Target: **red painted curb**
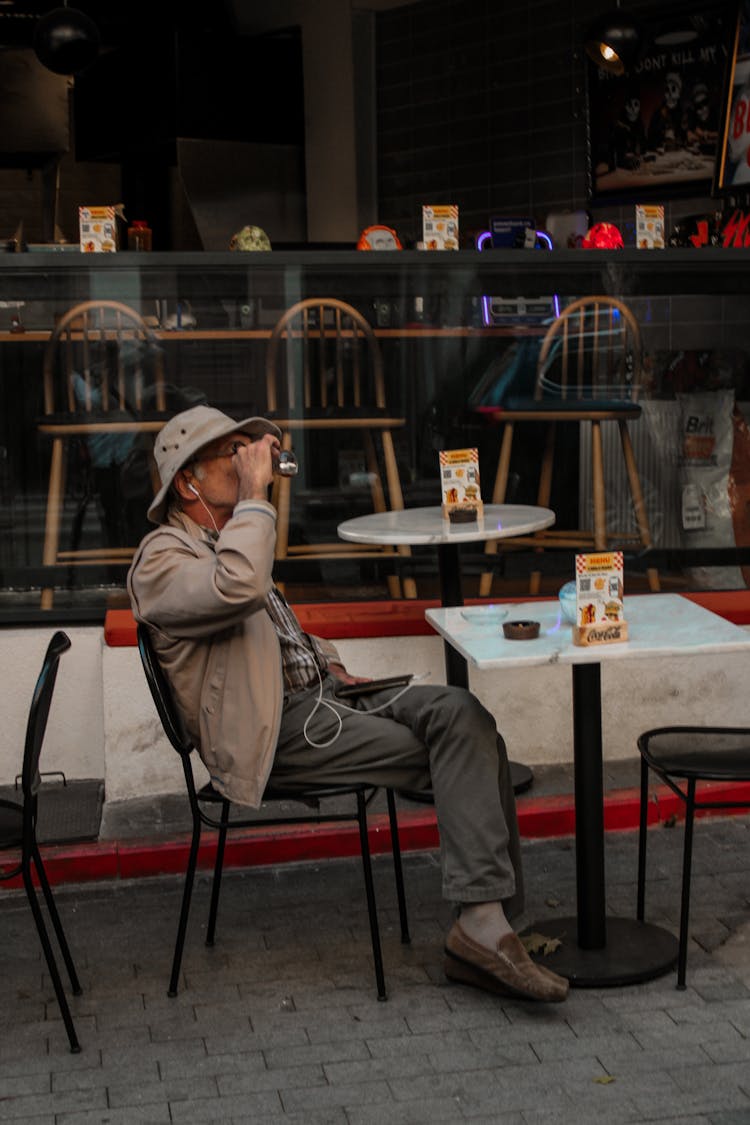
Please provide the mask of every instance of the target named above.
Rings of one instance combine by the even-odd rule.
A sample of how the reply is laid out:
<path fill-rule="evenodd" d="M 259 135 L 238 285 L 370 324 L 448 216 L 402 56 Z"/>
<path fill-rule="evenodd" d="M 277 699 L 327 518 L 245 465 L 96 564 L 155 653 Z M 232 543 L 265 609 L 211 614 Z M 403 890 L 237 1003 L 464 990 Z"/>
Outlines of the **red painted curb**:
<path fill-rule="evenodd" d="M 116 843 L 108 841 L 44 848 L 44 856 L 49 879 L 54 885 L 110 879 L 127 879 L 185 872 L 190 841 L 188 835 L 172 839 L 149 839 Z M 355 856 L 360 853 L 357 825 L 323 824 L 318 825 L 264 826 L 228 835 L 225 858 L 225 867 L 247 867 Z M 523 794 L 517 802 L 520 833 L 526 839 L 569 836 L 575 833 L 575 809 L 572 795 L 537 797 Z M 439 841 L 434 809 L 421 807 L 399 811 L 399 834 L 402 851 L 437 849 Z M 604 795 L 604 824 L 607 831 L 636 829 L 639 821 L 639 789 L 626 789 Z M 652 787 L 647 820 L 652 825 L 683 818 L 684 804 L 666 786 Z M 750 802 L 750 784 L 708 783 L 701 790 L 705 800 Z M 373 854 L 388 853 L 392 849 L 387 815 L 379 814 L 369 818 L 369 839 Z M 215 857 L 213 835 L 205 832 L 199 853 L 198 868 L 211 869 Z M 19 853 L 7 852 L 0 861 L 0 872 L 12 869 Z M 739 815 L 747 809 L 706 810 L 697 815 Z M 10 889 L 23 887 L 19 877 L 1 884 Z"/>

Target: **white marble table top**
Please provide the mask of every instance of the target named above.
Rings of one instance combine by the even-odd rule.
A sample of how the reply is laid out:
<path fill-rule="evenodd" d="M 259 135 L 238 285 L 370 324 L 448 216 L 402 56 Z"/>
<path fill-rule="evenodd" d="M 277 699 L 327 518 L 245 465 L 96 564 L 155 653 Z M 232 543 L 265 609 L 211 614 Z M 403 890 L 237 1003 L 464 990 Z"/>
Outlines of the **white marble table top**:
<path fill-rule="evenodd" d="M 503 620 L 534 620 L 540 622 L 540 636 L 532 640 L 508 640 L 503 635 L 502 624 L 492 619 L 498 608 L 473 606 L 470 621 L 463 616 L 461 607 L 426 610 L 426 618 L 445 639 L 474 666 L 480 669 L 551 664 L 597 663 L 602 661 L 737 651 L 750 648 L 750 633 L 676 593 L 625 597 L 624 608 L 629 634 L 628 641 L 587 647 L 573 645 L 572 626 L 563 618 L 557 600 L 503 605 L 509 611 Z M 482 608 L 486 609 L 487 625 L 479 621 Z"/>
<path fill-rule="evenodd" d="M 368 544 L 389 545 L 435 545 L 499 539 L 528 534 L 551 526 L 555 520 L 554 512 L 550 509 L 528 505 L 490 504 L 484 506 L 483 517 L 472 523 L 452 524 L 443 518 L 441 506 L 413 508 L 371 514 L 344 521 L 337 528 L 338 536 L 345 540 Z"/>

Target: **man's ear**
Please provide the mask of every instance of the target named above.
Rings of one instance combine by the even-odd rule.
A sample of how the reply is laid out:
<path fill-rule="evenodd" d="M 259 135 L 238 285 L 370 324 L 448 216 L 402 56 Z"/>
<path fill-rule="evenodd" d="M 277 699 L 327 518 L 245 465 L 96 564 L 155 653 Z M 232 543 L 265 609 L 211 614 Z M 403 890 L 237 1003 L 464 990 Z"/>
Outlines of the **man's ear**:
<path fill-rule="evenodd" d="M 173 487 L 181 502 L 189 502 L 195 500 L 195 494 L 188 486 L 193 483 L 192 474 L 188 473 L 184 469 L 180 469 L 173 479 Z"/>

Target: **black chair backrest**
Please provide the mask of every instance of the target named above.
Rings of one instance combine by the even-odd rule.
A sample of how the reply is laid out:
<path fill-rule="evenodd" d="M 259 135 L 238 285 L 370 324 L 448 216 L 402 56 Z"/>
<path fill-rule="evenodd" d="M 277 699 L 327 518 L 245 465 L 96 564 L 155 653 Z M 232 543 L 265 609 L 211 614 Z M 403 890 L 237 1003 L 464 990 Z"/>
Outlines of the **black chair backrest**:
<path fill-rule="evenodd" d="M 149 688 L 165 732 L 171 744 L 183 759 L 188 758 L 193 749 L 193 744 L 185 729 L 181 716 L 175 704 L 168 680 L 160 665 L 145 625 L 140 622 L 137 626 L 138 648 Z"/>
<path fill-rule="evenodd" d="M 39 787 L 39 761 L 56 680 L 60 656 L 71 647 L 71 641 L 63 631 L 57 631 L 49 642 L 41 670 L 34 689 L 27 723 L 22 771 L 22 787 L 25 803 L 34 797 Z"/>

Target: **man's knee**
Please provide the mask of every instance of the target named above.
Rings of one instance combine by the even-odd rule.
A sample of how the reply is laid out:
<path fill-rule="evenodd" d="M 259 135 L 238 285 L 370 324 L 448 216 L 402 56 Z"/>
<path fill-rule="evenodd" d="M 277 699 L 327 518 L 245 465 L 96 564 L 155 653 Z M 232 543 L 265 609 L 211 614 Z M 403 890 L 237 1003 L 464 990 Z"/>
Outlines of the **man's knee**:
<path fill-rule="evenodd" d="M 462 729 L 475 734 L 486 734 L 488 743 L 494 740 L 497 750 L 498 757 L 501 763 L 507 761 L 507 750 L 505 742 L 497 727 L 495 718 L 489 710 L 468 689 L 451 687 L 451 703 L 454 713 L 453 721 Z"/>
<path fill-rule="evenodd" d="M 468 739 L 486 739 L 493 743 L 498 736 L 495 718 L 469 690 L 459 687 L 447 686 L 430 702 L 436 716 L 449 729 L 462 734 Z M 500 738 L 499 748 L 505 745 Z"/>
<path fill-rule="evenodd" d="M 448 694 L 448 704 L 452 709 L 457 719 L 473 722 L 479 722 L 495 728 L 495 718 L 470 690 L 458 687 L 449 686 L 445 689 Z"/>

